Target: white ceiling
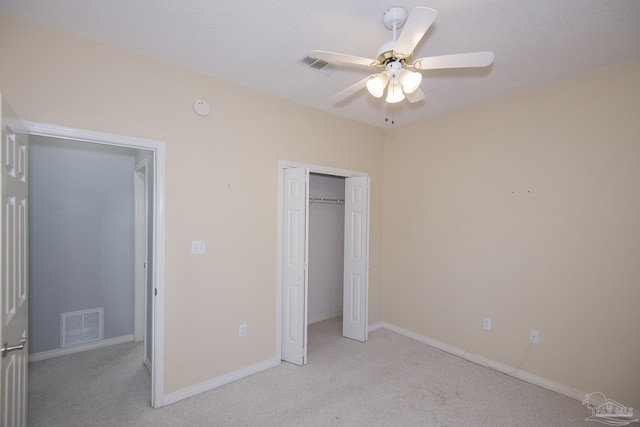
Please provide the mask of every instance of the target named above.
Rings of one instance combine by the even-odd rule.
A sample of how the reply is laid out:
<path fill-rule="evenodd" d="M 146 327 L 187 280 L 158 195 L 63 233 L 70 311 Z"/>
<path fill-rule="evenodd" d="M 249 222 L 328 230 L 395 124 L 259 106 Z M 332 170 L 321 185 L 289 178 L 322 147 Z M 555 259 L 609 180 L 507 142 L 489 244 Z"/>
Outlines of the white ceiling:
<path fill-rule="evenodd" d="M 262 0 L 163 0 L 0 0 L 0 10 L 84 36 L 198 70 L 223 79 L 378 127 L 392 126 L 383 119 L 393 116 L 396 124 L 402 124 L 482 102 L 509 93 L 640 57 L 640 0 L 399 0 L 281 0 L 266 2 Z M 414 52 L 414 58 L 446 54 L 488 50 L 495 52 L 495 60 L 489 68 L 425 71 L 421 87 L 428 97 L 413 105 L 406 101 L 392 106 L 372 97 L 364 90 L 335 106 L 331 96 L 371 73 L 368 68 L 344 67 L 327 74 L 300 65 L 299 60 L 312 50 L 317 49 L 375 58 L 378 47 L 392 38 L 392 33 L 382 25 L 382 14 L 388 7 L 401 5 L 409 11 L 416 5 L 437 9 L 438 17 Z"/>

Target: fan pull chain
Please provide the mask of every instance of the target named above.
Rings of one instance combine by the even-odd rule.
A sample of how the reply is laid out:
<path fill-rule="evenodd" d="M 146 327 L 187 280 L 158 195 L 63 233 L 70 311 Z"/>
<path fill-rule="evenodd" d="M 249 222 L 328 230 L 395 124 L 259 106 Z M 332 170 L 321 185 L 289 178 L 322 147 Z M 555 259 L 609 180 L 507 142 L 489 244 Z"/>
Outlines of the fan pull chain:
<path fill-rule="evenodd" d="M 391 120 L 391 124 L 394 125 L 395 125 L 395 122 L 393 114 L 393 106 L 388 104 L 388 105 L 390 112 L 390 118 L 388 114 L 385 118 L 385 122 L 389 122 L 389 120 Z"/>

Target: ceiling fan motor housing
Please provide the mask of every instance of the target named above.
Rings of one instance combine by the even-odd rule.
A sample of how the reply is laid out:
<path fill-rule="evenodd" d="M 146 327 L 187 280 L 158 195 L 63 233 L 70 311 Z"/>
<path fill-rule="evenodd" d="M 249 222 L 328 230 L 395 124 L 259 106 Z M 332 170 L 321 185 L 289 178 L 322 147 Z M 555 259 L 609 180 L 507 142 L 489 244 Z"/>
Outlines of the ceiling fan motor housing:
<path fill-rule="evenodd" d="M 377 53 L 377 57 L 376 59 L 378 63 L 384 66 L 385 65 L 392 62 L 399 62 L 403 64 L 410 64 L 411 62 L 412 55 L 409 55 L 402 58 L 397 58 L 394 52 L 394 50 L 396 43 L 395 39 L 387 42 L 381 46 Z"/>

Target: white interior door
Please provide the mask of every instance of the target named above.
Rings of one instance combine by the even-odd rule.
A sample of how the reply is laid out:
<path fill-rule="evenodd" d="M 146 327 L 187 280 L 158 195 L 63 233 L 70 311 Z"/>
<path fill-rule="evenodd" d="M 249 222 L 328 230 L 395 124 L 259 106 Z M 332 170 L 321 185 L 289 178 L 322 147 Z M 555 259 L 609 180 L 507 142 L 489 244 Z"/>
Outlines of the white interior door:
<path fill-rule="evenodd" d="M 0 304 L 1 308 L 0 329 L 0 344 L 2 348 L 0 360 L 0 382 L 1 426 L 6 427 L 27 426 L 27 377 L 28 361 L 27 338 L 28 329 L 27 232 L 27 134 L 0 94 L 2 141 L 0 153 L 2 169 L 0 177 L 2 206 L 0 210 L 0 241 L 1 275 Z"/>
<path fill-rule="evenodd" d="M 367 341 L 368 337 L 368 275 L 369 195 L 369 177 L 354 177 L 345 179 L 345 227 L 344 234 L 345 238 L 344 253 L 343 318 L 343 336 L 349 338 L 360 341 Z"/>
<path fill-rule="evenodd" d="M 288 168 L 283 170 L 283 242 L 282 275 L 283 279 L 282 296 L 282 328 L 281 332 L 282 346 L 282 360 L 301 365 L 306 364 L 307 358 L 307 318 L 308 272 L 308 199 L 309 171 L 304 168 Z"/>

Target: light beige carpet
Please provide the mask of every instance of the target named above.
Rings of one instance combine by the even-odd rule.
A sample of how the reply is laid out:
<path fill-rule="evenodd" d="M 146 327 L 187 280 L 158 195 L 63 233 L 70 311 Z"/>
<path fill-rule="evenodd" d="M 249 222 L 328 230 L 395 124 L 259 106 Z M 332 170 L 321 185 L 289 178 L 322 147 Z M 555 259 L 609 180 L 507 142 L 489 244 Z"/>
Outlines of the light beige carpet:
<path fill-rule="evenodd" d="M 150 379 L 141 362 L 143 348 L 137 344 L 124 344 L 30 364 L 29 421 L 30 427 L 85 426 L 453 426 L 546 426 L 594 426 L 584 421 L 590 412 L 579 402 L 459 358 L 386 330 L 372 331 L 366 344 L 342 338 L 340 318 L 313 324 L 309 329 L 309 365 L 302 367 L 286 364 L 155 411 L 149 407 Z"/>

